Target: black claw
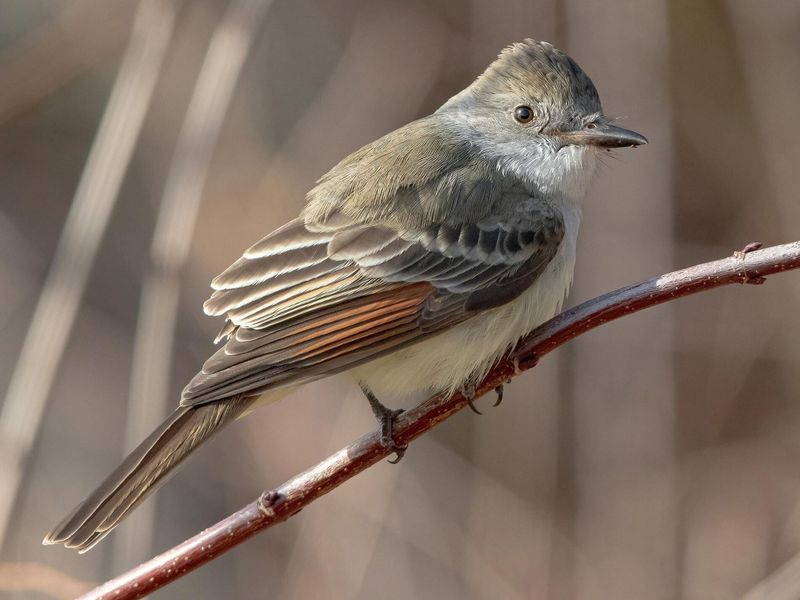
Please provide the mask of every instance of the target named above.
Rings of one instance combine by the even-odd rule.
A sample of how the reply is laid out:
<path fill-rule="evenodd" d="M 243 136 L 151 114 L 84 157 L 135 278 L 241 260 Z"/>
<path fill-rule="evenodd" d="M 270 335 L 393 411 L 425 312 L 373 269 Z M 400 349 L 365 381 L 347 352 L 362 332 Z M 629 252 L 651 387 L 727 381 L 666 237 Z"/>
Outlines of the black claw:
<path fill-rule="evenodd" d="M 466 398 L 468 405 L 473 412 L 478 415 L 483 415 L 483 413 L 477 409 L 474 403 L 474 397 L 466 397 Z"/>
<path fill-rule="evenodd" d="M 395 446 L 391 449 L 393 449 L 395 453 L 395 459 L 387 459 L 387 462 L 394 465 L 400 462 L 404 456 L 407 448 L 407 446 Z"/>
<path fill-rule="evenodd" d="M 497 407 L 498 406 L 502 403 L 504 395 L 504 385 L 502 384 L 495 388 L 495 391 L 497 395 L 496 401 L 494 402 L 493 407 Z"/>

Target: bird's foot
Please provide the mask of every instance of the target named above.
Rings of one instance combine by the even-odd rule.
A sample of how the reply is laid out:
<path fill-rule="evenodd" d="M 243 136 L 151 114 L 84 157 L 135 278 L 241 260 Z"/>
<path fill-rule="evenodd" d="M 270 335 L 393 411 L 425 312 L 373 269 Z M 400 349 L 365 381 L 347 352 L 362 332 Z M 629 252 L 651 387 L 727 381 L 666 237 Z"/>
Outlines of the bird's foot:
<path fill-rule="evenodd" d="M 476 414 L 483 415 L 483 413 L 477 409 L 474 402 L 476 397 L 476 388 L 474 382 L 467 382 L 460 389 L 460 393 L 464 396 L 470 409 Z M 502 403 L 504 395 L 504 383 L 495 388 L 494 392 L 498 395 L 492 406 L 497 407 Z M 510 379 L 505 382 L 510 383 Z"/>
<path fill-rule="evenodd" d="M 370 390 L 362 386 L 362 390 L 370 404 L 372 411 L 379 423 L 381 436 L 380 439 L 381 445 L 395 453 L 395 458 L 387 461 L 392 464 L 397 464 L 403 457 L 407 449 L 407 444 L 399 444 L 395 441 L 393 433 L 394 425 L 398 416 L 405 411 L 402 409 L 391 409 L 382 404 Z"/>
<path fill-rule="evenodd" d="M 734 252 L 733 256 L 739 260 L 744 261 L 747 254 L 761 248 L 763 243 L 757 242 L 748 243 L 743 249 Z M 765 277 L 749 274 L 744 268 L 742 275 L 743 279 L 743 283 L 755 285 L 763 284 L 766 280 Z"/>
<path fill-rule="evenodd" d="M 474 382 L 469 381 L 462 386 L 459 391 L 463 395 L 466 400 L 468 405 L 473 412 L 478 415 L 482 415 L 483 413 L 477 409 L 474 403 L 476 396 L 476 391 Z"/>

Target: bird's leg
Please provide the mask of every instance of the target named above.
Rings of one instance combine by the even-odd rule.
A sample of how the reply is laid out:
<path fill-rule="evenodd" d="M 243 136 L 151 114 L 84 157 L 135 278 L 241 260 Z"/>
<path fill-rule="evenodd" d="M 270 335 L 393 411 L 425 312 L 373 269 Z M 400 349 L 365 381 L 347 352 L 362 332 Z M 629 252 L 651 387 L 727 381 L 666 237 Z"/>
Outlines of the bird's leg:
<path fill-rule="evenodd" d="M 408 445 L 400 445 L 395 442 L 393 435 L 393 429 L 395 420 L 405 410 L 401 409 L 391 409 L 382 404 L 372 392 L 362 384 L 361 389 L 369 402 L 371 408 L 380 426 L 381 437 L 380 441 L 384 447 L 393 451 L 396 455 L 395 459 L 387 461 L 392 464 L 397 464 L 403 457 Z"/>

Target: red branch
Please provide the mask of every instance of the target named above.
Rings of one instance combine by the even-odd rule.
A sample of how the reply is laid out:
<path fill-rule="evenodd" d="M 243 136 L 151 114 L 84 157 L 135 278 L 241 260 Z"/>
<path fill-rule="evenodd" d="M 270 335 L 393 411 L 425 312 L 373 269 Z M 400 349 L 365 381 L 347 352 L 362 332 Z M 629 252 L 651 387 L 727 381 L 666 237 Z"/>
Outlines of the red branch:
<path fill-rule="evenodd" d="M 85 594 L 79 600 L 113 599 L 118 600 L 142 597 L 197 568 L 256 534 L 289 518 L 315 500 L 392 453 L 381 445 L 377 432 L 357 440 L 320 463 L 276 488 L 262 494 L 260 498 L 232 515 L 170 550 Z M 577 336 L 600 325 L 625 315 L 687 295 L 733 283 L 763 283 L 765 276 L 800 267 L 800 241 L 746 253 L 737 253 L 732 257 L 687 268 L 617 290 L 583 303 L 553 318 L 525 337 L 516 350 L 499 362 L 476 388 L 477 396 L 483 395 L 536 364 L 541 357 Z M 467 401 L 461 394 L 451 397 L 435 396 L 401 415 L 393 432 L 398 443 L 409 443 L 466 406 Z"/>

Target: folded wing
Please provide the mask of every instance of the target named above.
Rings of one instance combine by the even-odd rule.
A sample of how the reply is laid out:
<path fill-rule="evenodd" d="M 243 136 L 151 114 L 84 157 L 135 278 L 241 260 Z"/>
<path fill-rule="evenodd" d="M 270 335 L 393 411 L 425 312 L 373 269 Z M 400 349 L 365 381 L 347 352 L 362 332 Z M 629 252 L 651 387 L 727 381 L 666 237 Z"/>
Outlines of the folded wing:
<path fill-rule="evenodd" d="M 184 390 L 182 406 L 196 405 L 244 393 L 253 394 L 322 377 L 348 369 L 464 321 L 477 312 L 498 306 L 515 298 L 531 284 L 553 257 L 565 231 L 560 214 L 546 203 L 532 203 L 506 218 L 492 218 L 472 223 L 401 227 L 387 223 L 375 225 L 360 224 L 341 214 L 328 215 L 324 222 L 309 223 L 297 218 L 251 247 L 239 260 L 211 283 L 215 292 L 204 306 L 209 315 L 226 315 L 225 345 L 205 363 L 202 370 Z"/>

